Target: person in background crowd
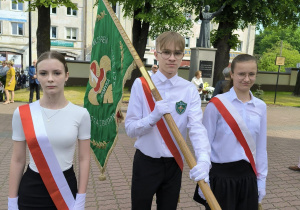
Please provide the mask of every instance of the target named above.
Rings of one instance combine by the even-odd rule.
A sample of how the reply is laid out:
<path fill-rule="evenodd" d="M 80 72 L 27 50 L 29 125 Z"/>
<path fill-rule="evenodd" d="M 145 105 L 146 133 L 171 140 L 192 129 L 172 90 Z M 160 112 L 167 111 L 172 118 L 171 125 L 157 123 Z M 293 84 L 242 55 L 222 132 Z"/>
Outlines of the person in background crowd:
<path fill-rule="evenodd" d="M 191 81 L 196 87 L 198 91 L 200 98 L 201 100 L 201 97 L 203 86 L 202 71 L 199 70 L 195 72 L 195 76 L 193 77 Z"/>
<path fill-rule="evenodd" d="M 217 82 L 213 93 L 212 97 L 217 96 L 215 95 L 224 93 L 226 88 L 229 84 L 230 80 L 230 76 L 231 68 L 227 67 L 225 68 L 224 68 L 223 72 L 222 72 L 224 76 L 224 80 L 221 80 Z"/>
<path fill-rule="evenodd" d="M 29 103 L 32 103 L 33 99 L 34 90 L 36 93 L 36 100 L 39 100 L 40 98 L 40 90 L 39 81 L 37 80 L 36 71 L 36 60 L 34 60 L 33 63 L 33 65 L 29 67 L 28 76 L 29 74 L 29 84 L 30 88 Z"/>
<path fill-rule="evenodd" d="M 250 89 L 255 82 L 257 74 L 257 62 L 254 56 L 243 54 L 235 57 L 232 62 L 231 69 L 231 83 L 232 88 L 226 93 L 220 94 L 211 99 L 204 111 L 203 123 L 207 130 L 208 136 L 211 146 L 211 157 L 212 167 L 209 174 L 210 180 L 210 186 L 222 210 L 257 210 L 260 203 L 266 194 L 266 179 L 268 171 L 267 144 L 267 106 L 263 101 L 253 96 Z M 207 204 L 200 188 L 197 185 L 194 196 L 194 200 L 205 205 L 206 209 L 210 209 Z"/>
<path fill-rule="evenodd" d="M 153 65 L 152 66 L 152 67 L 150 71 L 148 71 L 149 75 L 151 76 L 157 72 L 158 68 L 159 67 L 155 64 Z"/>
<path fill-rule="evenodd" d="M 6 76 L 7 72 L 9 69 L 8 65 L 7 67 L 7 62 L 5 59 L 3 62 L 2 60 L 2 65 L 0 67 L 0 80 L 2 84 L 3 88 L 3 92 L 4 90 L 4 86 L 6 82 Z M 0 101 L 3 101 L 3 95 L 2 98 L 1 97 Z M 5 101 L 6 100 L 6 96 L 4 93 L 5 97 Z"/>
<path fill-rule="evenodd" d="M 27 77 L 26 76 L 23 69 L 22 71 L 21 69 L 21 89 L 24 89 L 26 86 Z"/>
<path fill-rule="evenodd" d="M 6 78 L 5 89 L 6 101 L 2 104 L 6 105 L 10 103 L 14 103 L 14 93 L 16 82 L 15 74 L 15 70 L 13 66 L 14 64 L 14 62 L 12 61 L 8 61 L 7 64 L 9 68 L 8 72 L 7 70 Z M 9 90 L 11 93 L 11 102 L 9 99 Z"/>
<path fill-rule="evenodd" d="M 55 51 L 49 51 L 42 54 L 39 58 L 37 64 L 37 77 L 43 89 L 43 97 L 38 101 L 18 107 L 13 114 L 12 125 L 13 150 L 10 167 L 8 205 L 8 210 L 21 210 L 44 209 L 52 210 L 61 209 L 67 209 L 84 210 L 90 165 L 90 130 L 91 126 L 90 115 L 86 109 L 71 103 L 65 98 L 64 89 L 64 84 L 69 79 L 69 74 L 67 64 L 63 55 Z M 78 145 L 78 163 L 79 167 L 78 180 L 78 185 L 73 166 L 73 161 L 76 145 Z M 29 150 L 29 164 L 24 174 L 27 145 Z"/>
<path fill-rule="evenodd" d="M 21 77 L 20 72 L 17 71 L 16 74 L 16 83 L 15 90 L 17 90 L 21 88 Z"/>

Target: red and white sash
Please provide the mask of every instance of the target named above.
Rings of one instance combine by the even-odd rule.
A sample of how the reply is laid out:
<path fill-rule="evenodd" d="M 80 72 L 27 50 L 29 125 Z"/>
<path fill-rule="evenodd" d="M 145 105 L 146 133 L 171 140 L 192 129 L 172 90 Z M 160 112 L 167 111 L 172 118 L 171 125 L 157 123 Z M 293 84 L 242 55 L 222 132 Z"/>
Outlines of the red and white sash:
<path fill-rule="evenodd" d="M 173 140 L 171 136 L 163 119 L 160 119 L 156 124 L 159 131 L 168 148 L 175 159 L 181 170 L 182 172 L 183 168 L 183 159 L 179 149 Z M 150 88 L 147 82 L 144 77 L 140 77 L 145 95 L 149 106 L 151 111 L 153 111 L 155 106 L 154 100 L 153 100 Z"/>
<path fill-rule="evenodd" d="M 210 100 L 216 107 L 233 132 L 237 139 L 240 143 L 244 150 L 246 155 L 248 158 L 255 174 L 257 175 L 256 167 L 255 166 L 256 148 L 256 144 L 251 134 L 244 121 L 236 109 L 224 96 L 224 95 L 221 94 L 214 97 Z"/>
<path fill-rule="evenodd" d="M 43 181 L 57 209 L 61 210 L 72 209 L 74 205 L 75 201 L 73 195 L 67 182 L 61 169 L 57 159 L 54 153 L 51 145 L 47 136 L 43 120 L 40 106 L 39 101 L 30 104 L 20 106 L 19 111 L 24 132 L 27 144 L 36 165 Z"/>

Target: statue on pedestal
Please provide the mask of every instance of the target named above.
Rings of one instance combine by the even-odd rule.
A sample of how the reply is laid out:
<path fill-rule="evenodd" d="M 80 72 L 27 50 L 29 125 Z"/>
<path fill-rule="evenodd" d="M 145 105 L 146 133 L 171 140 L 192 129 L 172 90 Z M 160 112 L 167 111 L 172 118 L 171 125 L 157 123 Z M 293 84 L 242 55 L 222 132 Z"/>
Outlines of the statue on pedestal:
<path fill-rule="evenodd" d="M 225 7 L 225 3 L 218 11 L 211 13 L 209 11 L 211 6 L 207 5 L 203 8 L 204 3 L 202 0 L 202 5 L 200 10 L 200 14 L 199 16 L 200 20 L 202 20 L 201 26 L 199 39 L 197 41 L 196 47 L 210 48 L 210 21 L 216 16 L 222 12 L 224 7 Z"/>

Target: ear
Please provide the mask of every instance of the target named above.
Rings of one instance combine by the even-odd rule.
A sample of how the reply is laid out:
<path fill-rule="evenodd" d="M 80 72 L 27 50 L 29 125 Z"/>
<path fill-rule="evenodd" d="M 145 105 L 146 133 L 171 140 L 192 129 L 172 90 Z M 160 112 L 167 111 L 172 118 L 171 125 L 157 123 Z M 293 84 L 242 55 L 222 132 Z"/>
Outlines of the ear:
<path fill-rule="evenodd" d="M 156 50 L 154 51 L 154 55 L 156 59 L 157 61 L 158 59 L 158 54 Z"/>
<path fill-rule="evenodd" d="M 65 82 L 68 81 L 69 76 L 69 72 L 66 73 Z"/>
<path fill-rule="evenodd" d="M 230 76 L 233 81 L 233 74 L 231 70 L 230 72 Z"/>

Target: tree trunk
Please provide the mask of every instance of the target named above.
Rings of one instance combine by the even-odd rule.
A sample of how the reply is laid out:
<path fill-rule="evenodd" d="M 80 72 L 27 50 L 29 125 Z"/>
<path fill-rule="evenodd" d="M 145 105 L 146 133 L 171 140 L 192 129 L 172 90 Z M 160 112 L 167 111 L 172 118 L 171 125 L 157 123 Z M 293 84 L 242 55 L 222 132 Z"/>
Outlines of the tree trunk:
<path fill-rule="evenodd" d="M 132 41 L 133 45 L 139 56 L 142 60 L 143 62 L 146 47 L 147 43 L 148 36 L 150 25 L 148 22 L 141 22 L 141 21 L 134 18 L 132 32 Z M 129 88 L 130 91 L 132 86 L 132 85 L 135 79 L 141 76 L 139 69 L 136 69 L 132 71 L 131 77 L 125 84 L 125 86 Z M 134 17 L 139 14 L 140 10 L 136 10 L 135 12 L 134 10 Z M 145 6 L 150 8 L 149 4 L 145 3 L 147 4 Z"/>
<path fill-rule="evenodd" d="M 229 29 L 231 28 L 230 26 L 231 24 L 227 22 L 220 22 L 218 27 L 218 31 L 225 31 L 228 33 L 224 35 L 223 34 L 222 38 L 217 40 L 213 43 L 215 48 L 217 48 L 215 62 L 214 75 L 213 82 L 213 86 L 215 86 L 218 81 L 224 79 L 224 77 L 222 73 L 223 69 L 228 66 L 229 62 L 229 56 L 230 48 L 231 48 L 228 42 L 229 38 L 230 40 L 232 30 Z"/>
<path fill-rule="evenodd" d="M 298 69 L 297 79 L 294 91 L 293 90 L 293 95 L 296 96 L 300 96 L 300 72 Z"/>
<path fill-rule="evenodd" d="M 43 6 L 39 7 L 38 8 L 38 25 L 36 33 L 37 39 L 37 56 L 39 57 L 43 52 L 51 50 L 50 49 L 50 28 L 51 24 L 50 13 L 50 7 L 47 8 Z"/>

